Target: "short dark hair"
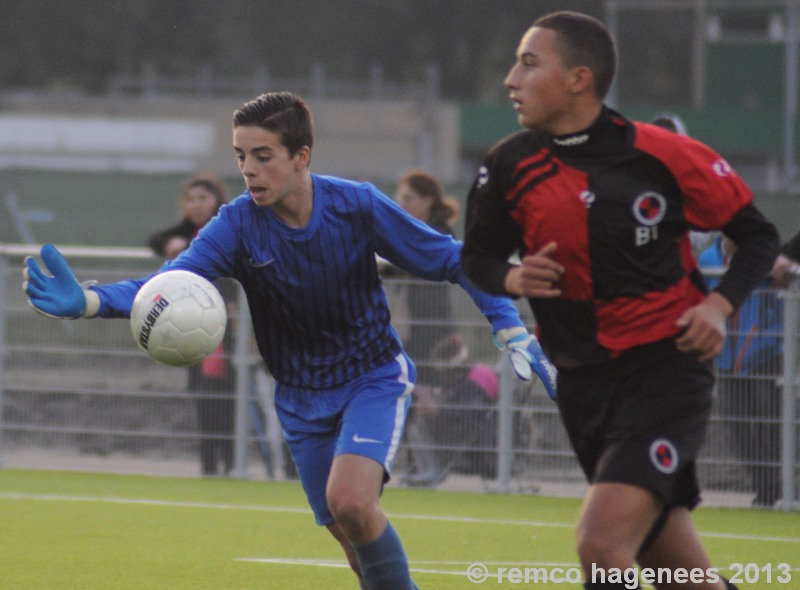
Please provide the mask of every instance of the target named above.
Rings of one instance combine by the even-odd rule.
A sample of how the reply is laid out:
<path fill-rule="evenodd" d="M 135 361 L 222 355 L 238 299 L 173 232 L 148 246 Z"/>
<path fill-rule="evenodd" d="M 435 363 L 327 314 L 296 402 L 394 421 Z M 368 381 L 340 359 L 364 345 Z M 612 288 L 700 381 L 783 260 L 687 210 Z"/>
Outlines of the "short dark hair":
<path fill-rule="evenodd" d="M 550 29 L 557 33 L 556 47 L 566 66 L 570 68 L 581 65 L 586 66 L 593 72 L 595 81 L 595 93 L 600 100 L 604 99 L 612 85 L 617 65 L 617 53 L 615 43 L 607 27 L 600 21 L 588 15 L 570 11 L 561 11 L 546 15 L 536 20 L 532 26 Z"/>
<path fill-rule="evenodd" d="M 278 134 L 282 143 L 293 157 L 304 145 L 311 149 L 313 145 L 313 132 L 312 115 L 310 109 L 302 98 L 290 92 L 271 92 L 262 94 L 256 98 L 246 103 L 233 113 L 233 126 L 256 126 Z"/>

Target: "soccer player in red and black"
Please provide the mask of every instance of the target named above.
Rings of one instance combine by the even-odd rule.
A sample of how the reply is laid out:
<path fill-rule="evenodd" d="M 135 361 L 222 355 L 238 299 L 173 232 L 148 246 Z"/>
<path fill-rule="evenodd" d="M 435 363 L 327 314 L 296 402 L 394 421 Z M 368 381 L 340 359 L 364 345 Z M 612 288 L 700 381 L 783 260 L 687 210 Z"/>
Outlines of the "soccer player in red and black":
<path fill-rule="evenodd" d="M 714 381 L 711 360 L 720 352 L 725 336 L 725 321 L 771 268 L 780 246 L 775 228 L 753 205 L 751 192 L 721 156 L 699 142 L 652 125 L 630 121 L 602 104 L 616 70 L 616 46 L 604 24 L 579 13 L 561 12 L 542 17 L 522 36 L 513 65 L 505 81 L 524 130 L 503 140 L 487 154 L 468 199 L 466 237 L 461 260 L 469 278 L 486 292 L 528 297 L 537 321 L 542 347 L 559 370 L 557 400 L 562 419 L 581 466 L 590 482 L 577 527 L 577 547 L 588 589 L 627 587 L 613 572 L 635 567 L 662 569 L 656 588 L 733 588 L 712 565 L 698 537 L 689 512 L 700 501 L 695 465 L 709 419 Z M 697 271 L 688 236 L 690 230 L 721 230 L 739 245 L 729 269 L 712 293 L 707 293 Z M 681 568 L 695 573 L 688 580 L 666 579 Z M 518 252 L 521 264 L 508 262 Z"/>

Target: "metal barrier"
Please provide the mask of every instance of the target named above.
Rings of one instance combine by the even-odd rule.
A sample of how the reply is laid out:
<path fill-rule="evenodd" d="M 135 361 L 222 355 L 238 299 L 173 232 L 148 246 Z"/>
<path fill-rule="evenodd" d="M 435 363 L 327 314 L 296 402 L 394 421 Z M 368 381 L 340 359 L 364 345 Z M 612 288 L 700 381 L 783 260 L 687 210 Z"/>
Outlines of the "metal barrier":
<path fill-rule="evenodd" d="M 23 256 L 39 254 L 37 247 L 0 244 L 0 467 L 68 469 L 193 476 L 201 475 L 198 448 L 204 439 L 234 441 L 234 460 L 229 477 L 282 479 L 295 478 L 272 406 L 272 384 L 253 348 L 245 298 L 240 297 L 228 328 L 236 331 L 231 359 L 236 370 L 234 429 L 228 433 L 202 433 L 196 417 L 197 402 L 208 395 L 189 390 L 186 370 L 157 365 L 137 349 L 126 320 L 55 321 L 32 312 L 20 287 Z M 586 487 L 555 408 L 539 382 L 523 383 L 514 376 L 504 355 L 494 346 L 488 324 L 462 289 L 451 285 L 420 281 L 386 269 L 384 281 L 396 329 L 412 349 L 427 344 L 428 351 L 410 350 L 420 374 L 405 435 L 395 465 L 393 485 L 553 495 L 581 495 Z M 781 292 L 763 291 L 753 296 L 770 296 L 781 308 L 783 327 L 770 337 L 781 341 L 782 357 L 770 370 L 738 376 L 721 370 L 717 403 L 698 468 L 708 505 L 750 506 L 760 477 L 780 481 L 779 508 L 797 509 L 798 449 L 798 357 L 800 282 L 797 278 L 791 288 Z M 62 248 L 79 280 L 110 282 L 155 271 L 161 262 L 144 249 Z M 777 400 L 761 414 L 753 413 L 742 391 L 777 383 Z M 432 345 L 455 334 L 466 347 L 461 356 Z M 748 449 L 736 449 L 744 429 L 752 430 Z M 525 301 L 518 306 L 525 322 L 532 321 Z M 449 303 L 443 316 L 433 303 L 443 298 Z M 775 455 L 757 452 L 778 445 Z M 738 335 L 731 324 L 730 337 Z"/>

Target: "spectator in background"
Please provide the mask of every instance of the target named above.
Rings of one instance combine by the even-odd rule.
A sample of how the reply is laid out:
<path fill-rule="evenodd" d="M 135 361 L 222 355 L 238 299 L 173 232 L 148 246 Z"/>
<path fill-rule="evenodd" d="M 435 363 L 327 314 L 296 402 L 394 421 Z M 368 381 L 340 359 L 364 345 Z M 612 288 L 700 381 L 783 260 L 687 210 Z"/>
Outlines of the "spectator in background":
<path fill-rule="evenodd" d="M 662 113 L 653 118 L 652 124 L 662 127 L 680 135 L 688 135 L 685 125 L 681 119 L 676 115 L 669 113 Z"/>
<path fill-rule="evenodd" d="M 233 467 L 234 403 L 234 371 L 229 358 L 233 330 L 227 330 L 221 345 L 212 355 L 188 369 L 188 390 L 197 395 L 197 420 L 201 435 L 200 446 L 201 469 L 204 476 L 228 475 Z M 180 202 L 181 218 L 176 224 L 151 236 L 148 241 L 149 247 L 158 255 L 167 259 L 173 259 L 186 248 L 202 227 L 215 216 L 222 205 L 230 199 L 222 182 L 213 175 L 203 174 L 189 178 L 184 184 Z M 219 279 L 215 283 L 228 304 L 235 299 L 235 286 L 227 279 Z"/>
<path fill-rule="evenodd" d="M 407 424 L 406 437 L 411 459 L 410 472 L 403 478 L 407 484 L 417 486 L 432 486 L 439 482 L 442 470 L 441 454 L 432 448 L 435 444 L 437 394 L 439 387 L 437 370 L 432 365 L 432 350 L 445 339 L 457 333 L 453 325 L 449 286 L 442 283 L 435 283 L 404 275 L 410 281 L 401 283 L 402 287 L 395 295 L 395 301 L 400 300 L 406 316 L 408 327 L 401 331 L 405 348 L 418 366 L 418 381 L 414 390 Z M 394 199 L 410 215 L 442 234 L 454 236 L 453 226 L 458 214 L 457 204 L 446 199 L 442 185 L 433 175 L 421 170 L 411 169 L 399 179 Z"/>
<path fill-rule="evenodd" d="M 782 306 L 770 280 L 765 279 L 760 288 L 747 299 L 728 322 L 728 336 L 722 351 L 715 361 L 718 370 L 717 405 L 736 458 L 744 463 L 755 493 L 752 503 L 754 507 L 771 508 L 781 496 L 780 456 L 781 452 L 781 391 L 777 380 L 782 374 Z M 705 269 L 726 267 L 735 249 L 734 242 L 720 235 L 699 257 L 700 268 Z M 719 283 L 719 278 L 711 277 L 706 279 L 711 289 Z"/>
<path fill-rule="evenodd" d="M 436 443 L 441 449 L 440 471 L 434 483 L 442 481 L 450 471 L 470 475 L 478 475 L 484 479 L 496 479 L 497 422 L 496 401 L 499 394 L 499 378 L 491 366 L 469 362 L 469 351 L 459 334 L 453 334 L 438 343 L 432 352 L 442 389 L 437 410 L 434 416 Z"/>
<path fill-rule="evenodd" d="M 800 231 L 797 234 L 782 246 L 781 251 L 774 264 L 772 272 L 774 280 L 779 287 L 784 287 L 788 285 L 794 272 L 795 277 L 800 270 Z"/>
<path fill-rule="evenodd" d="M 230 200 L 227 191 L 221 180 L 210 174 L 202 174 L 187 179 L 183 185 L 180 203 L 181 218 L 175 225 L 151 235 L 148 241 L 148 246 L 158 255 L 167 259 L 173 259 L 186 248 L 199 231 L 217 212 L 222 204 Z"/>
<path fill-rule="evenodd" d="M 410 324 L 409 333 L 404 345 L 408 353 L 418 363 L 418 386 L 435 382 L 435 370 L 424 365 L 430 361 L 432 349 L 444 338 L 454 333 L 448 285 L 426 281 L 414 281 L 408 288 L 406 293 Z M 440 183 L 434 176 L 419 170 L 410 170 L 399 180 L 395 197 L 396 202 L 413 217 L 440 233 L 455 237 L 453 223 L 458 212 L 457 207 L 445 199 L 443 189 Z"/>

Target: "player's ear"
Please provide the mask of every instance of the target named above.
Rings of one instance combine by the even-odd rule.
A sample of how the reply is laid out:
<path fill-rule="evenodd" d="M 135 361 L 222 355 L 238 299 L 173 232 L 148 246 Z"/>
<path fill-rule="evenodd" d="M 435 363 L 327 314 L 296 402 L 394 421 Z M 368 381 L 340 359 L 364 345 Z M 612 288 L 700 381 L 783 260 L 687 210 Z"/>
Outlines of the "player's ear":
<path fill-rule="evenodd" d="M 579 94 L 591 90 L 594 85 L 594 75 L 591 69 L 585 66 L 576 66 L 570 70 L 569 84 L 571 89 L 574 94 Z"/>
<path fill-rule="evenodd" d="M 295 163 L 295 167 L 296 171 L 299 171 L 310 166 L 311 151 L 308 146 L 303 146 L 296 151 L 293 157 Z"/>

